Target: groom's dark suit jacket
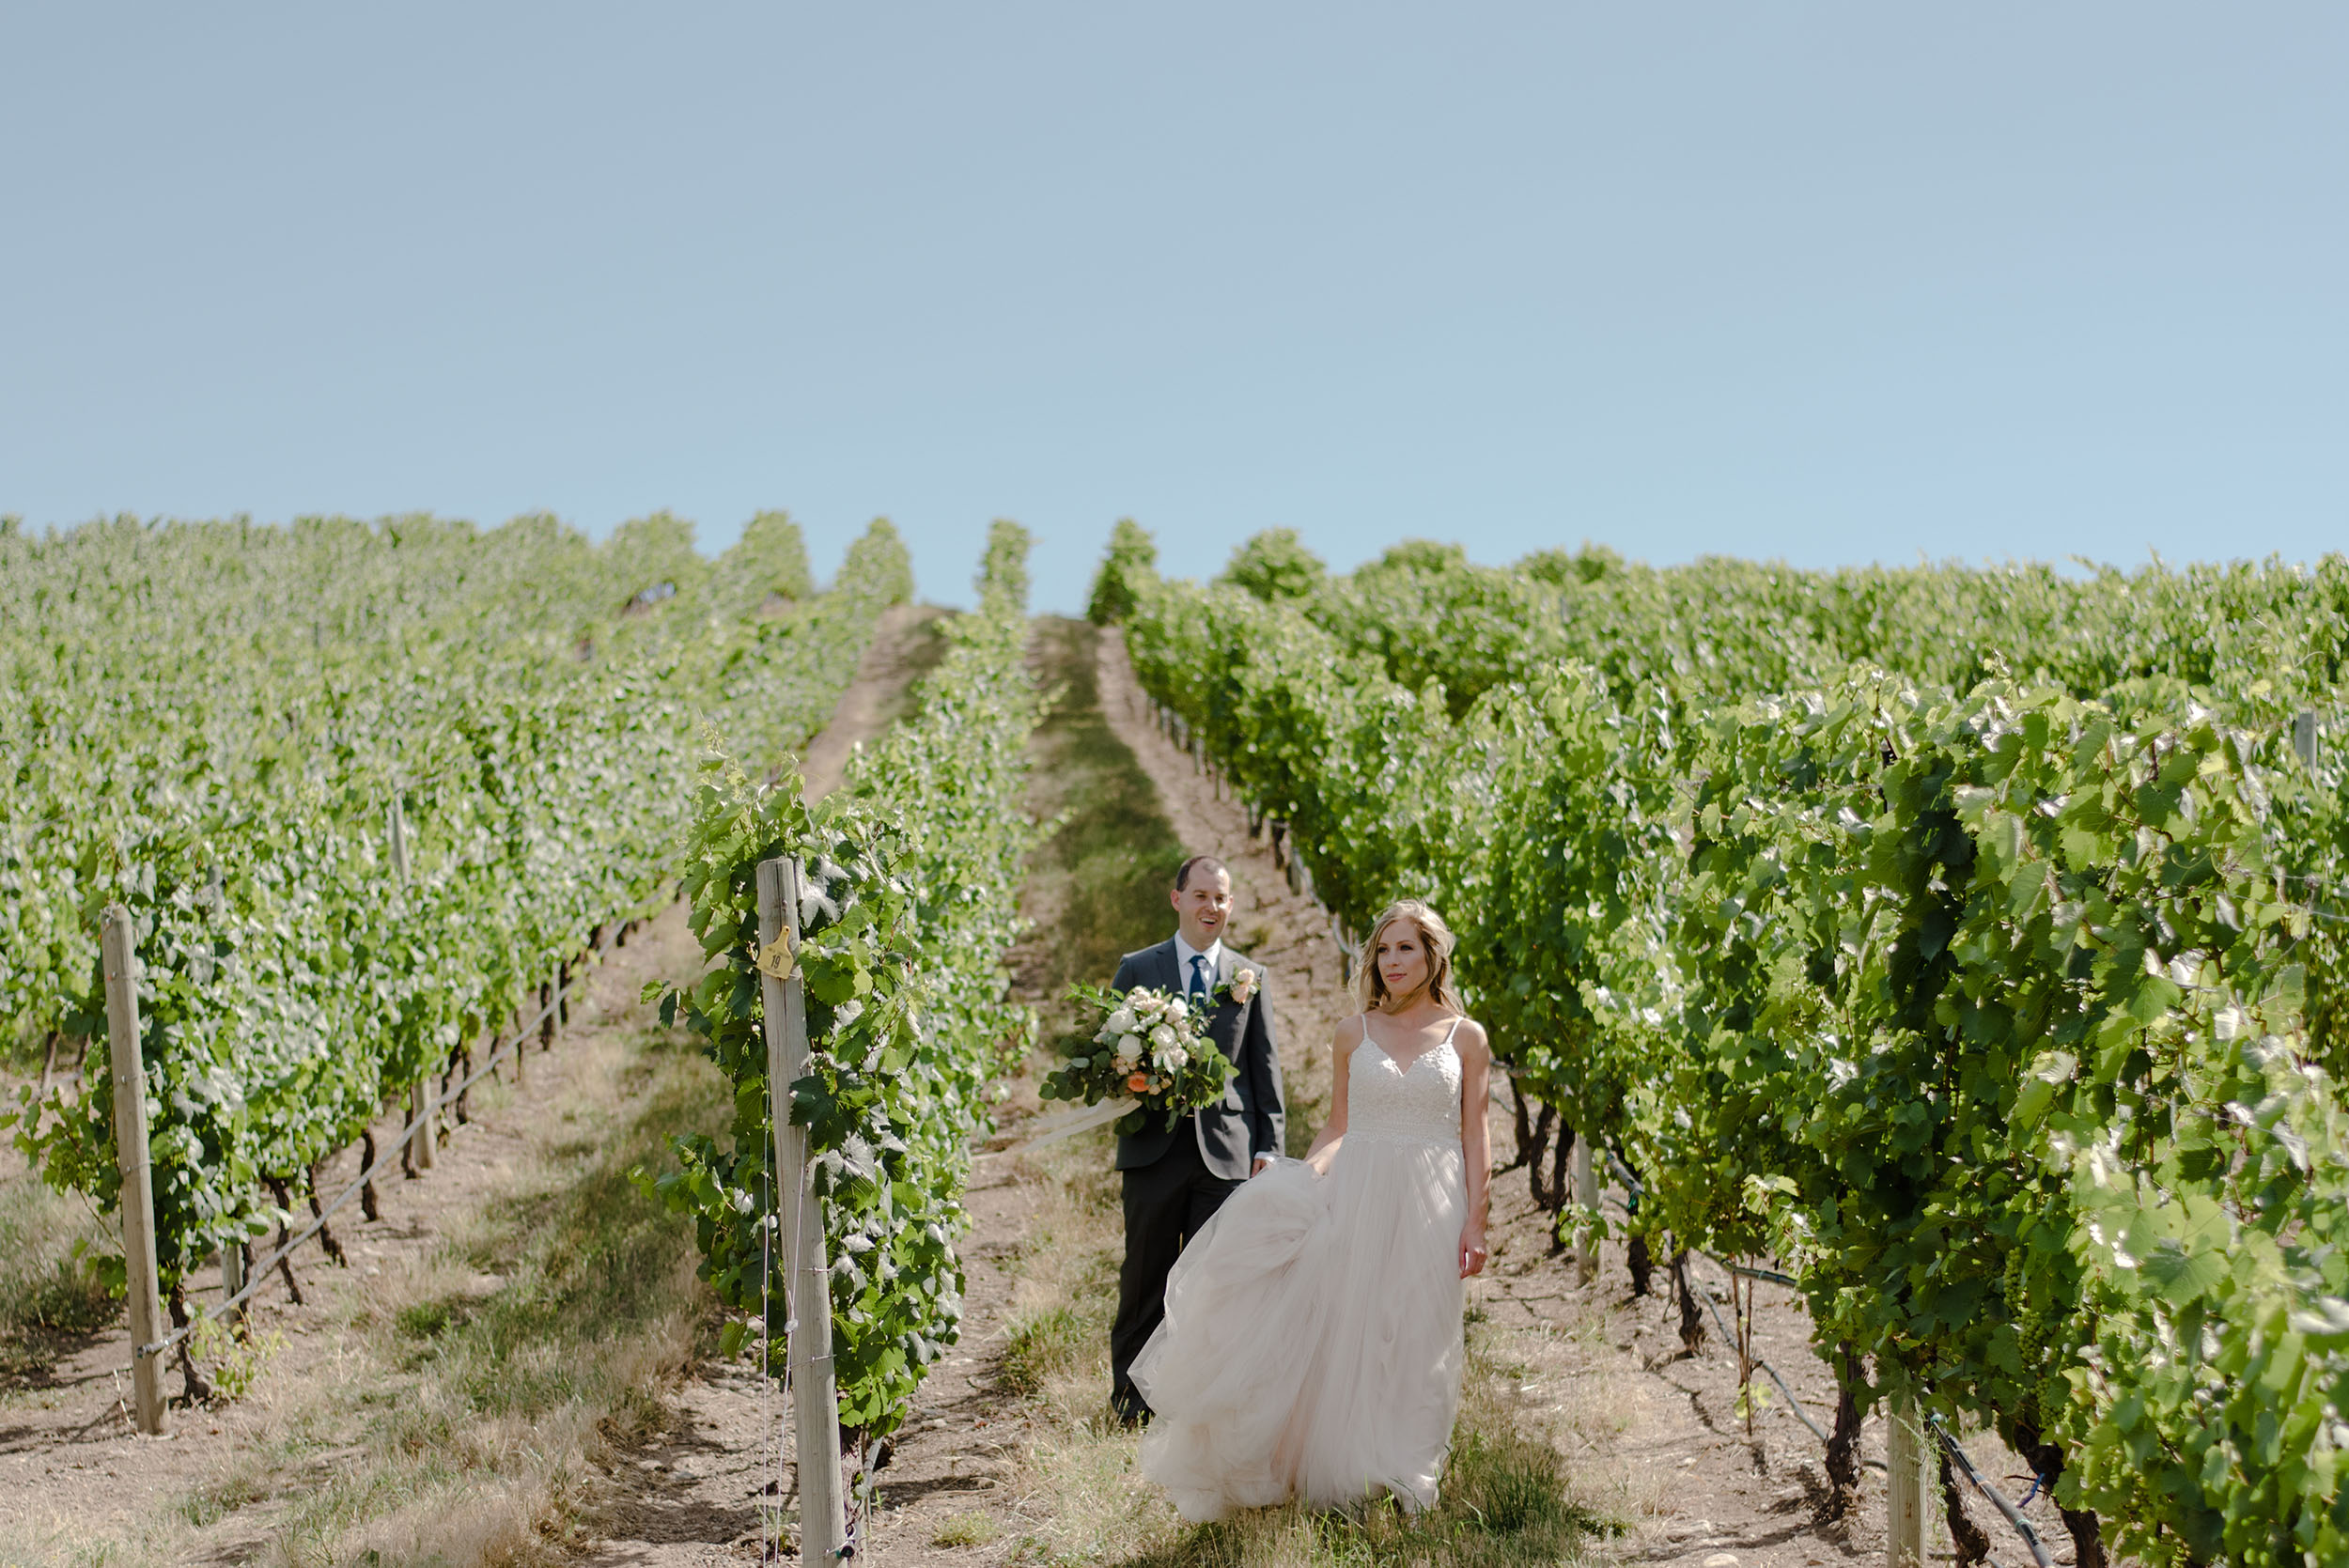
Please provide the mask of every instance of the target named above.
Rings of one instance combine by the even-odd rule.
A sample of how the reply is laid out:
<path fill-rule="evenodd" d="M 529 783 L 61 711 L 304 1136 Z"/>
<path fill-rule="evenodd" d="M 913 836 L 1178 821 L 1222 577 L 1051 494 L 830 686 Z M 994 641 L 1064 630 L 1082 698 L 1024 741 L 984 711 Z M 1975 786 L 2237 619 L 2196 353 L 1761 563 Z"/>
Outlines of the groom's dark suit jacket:
<path fill-rule="evenodd" d="M 1231 1181 L 1249 1177 L 1254 1155 L 1283 1153 L 1284 1108 L 1276 1036 L 1261 966 L 1246 960 L 1225 944 L 1220 951 L 1213 986 L 1223 987 L 1242 965 L 1258 972 L 1256 993 L 1243 1004 L 1220 996 L 1209 1015 L 1207 1035 L 1236 1067 L 1221 1104 L 1201 1110 L 1167 1129 L 1154 1113 L 1140 1133 L 1120 1136 L 1114 1167 L 1122 1171 L 1153 1165 L 1165 1156 L 1179 1137 L 1195 1137 L 1207 1171 Z M 1118 992 L 1146 986 L 1180 993 L 1186 989 L 1173 938 L 1159 944 L 1124 956 L 1112 986 Z"/>

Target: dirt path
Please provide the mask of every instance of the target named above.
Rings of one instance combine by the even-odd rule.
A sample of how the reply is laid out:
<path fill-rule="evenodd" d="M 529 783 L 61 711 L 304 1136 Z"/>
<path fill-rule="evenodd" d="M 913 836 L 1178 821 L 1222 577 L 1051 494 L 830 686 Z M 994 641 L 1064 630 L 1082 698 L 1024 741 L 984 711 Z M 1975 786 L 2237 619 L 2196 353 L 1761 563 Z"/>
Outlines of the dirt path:
<path fill-rule="evenodd" d="M 272 1509 L 220 1510 L 216 1522 L 202 1498 L 253 1452 L 297 1453 L 296 1469 L 316 1476 L 346 1454 L 308 1452 L 294 1429 L 310 1426 L 304 1396 L 334 1381 L 359 1351 L 354 1324 L 377 1289 L 420 1270 L 469 1212 L 510 1188 L 534 1129 L 564 1116 L 561 1107 L 583 1089 L 583 1075 L 609 1066 L 619 1039 L 642 1028 L 636 991 L 646 978 L 690 965 L 698 950 L 675 905 L 585 975 L 568 1027 L 549 1051 L 530 1046 L 522 1086 L 505 1074 L 475 1088 L 470 1122 L 451 1127 L 429 1173 L 379 1179 L 381 1219 L 366 1221 L 355 1203 L 333 1220 L 350 1266 L 338 1269 L 313 1245 L 288 1260 L 305 1300 L 297 1306 L 276 1272 L 250 1303 L 256 1339 L 278 1343 L 245 1398 L 173 1411 L 173 1432 L 160 1438 L 136 1436 L 128 1414 L 130 1335 L 119 1324 L 58 1363 L 42 1385 L 9 1393 L 0 1421 L 0 1561 L 40 1560 L 36 1551 L 95 1560 L 241 1562 L 259 1559 L 273 1535 Z M 338 1193 L 359 1172 L 358 1151 L 350 1150 L 324 1167 L 320 1190 Z M 189 1295 L 192 1312 L 220 1298 L 219 1273 L 208 1269 Z M 386 1148 L 399 1132 L 397 1115 L 374 1128 Z M 125 1543 L 127 1557 L 99 1554 L 104 1542 Z M 175 1398 L 182 1381 L 174 1370 L 165 1386 Z"/>
<path fill-rule="evenodd" d="M 934 605 L 896 605 L 884 612 L 854 678 L 824 729 L 811 741 L 800 765 L 804 791 L 810 799 L 818 799 L 837 787 L 857 747 L 880 735 L 903 711 L 911 685 L 941 658 L 945 647 L 937 629 L 949 613 Z"/>
<path fill-rule="evenodd" d="M 568 1026 L 549 1052 L 530 1048 L 521 1085 L 503 1070 L 471 1095 L 470 1121 L 448 1131 L 431 1171 L 413 1180 L 379 1178 L 381 1219 L 364 1220 L 355 1203 L 333 1221 L 350 1265 L 338 1269 L 314 1246 L 290 1260 L 305 1303 L 295 1304 L 275 1274 L 251 1304 L 256 1338 L 276 1344 L 245 1398 L 174 1412 L 174 1432 L 161 1439 L 135 1435 L 128 1412 L 129 1331 L 119 1324 L 74 1347 L 39 1379 L 0 1392 L 0 1562 L 258 1562 L 281 1546 L 277 1505 L 223 1492 L 257 1466 L 272 1473 L 270 1493 L 298 1492 L 354 1455 L 315 1442 L 319 1394 L 364 1362 L 358 1324 L 406 1277 L 446 1268 L 434 1258 L 483 1206 L 506 1200 L 536 1141 L 572 1119 L 582 1099 L 609 1101 L 618 1091 L 618 1064 L 652 1023 L 637 994 L 646 979 L 692 973 L 701 960 L 679 903 L 666 909 L 580 979 Z M 677 1385 L 647 1442 L 619 1454 L 603 1476 L 569 1478 L 599 1495 L 577 1511 L 603 1522 L 609 1539 L 593 1560 L 616 1563 L 739 1560 L 721 1546 L 673 1553 L 670 1543 L 751 1540 L 755 1560 L 754 1487 L 741 1483 L 757 1463 L 761 1386 L 747 1371 L 697 1363 Z M 941 612 L 899 607 L 885 616 L 852 684 L 807 756 L 826 790 L 836 784 L 853 748 L 890 722 L 909 682 L 937 658 L 928 626 Z M 319 1189 L 338 1193 L 360 1168 L 355 1147 L 325 1167 Z M 208 1269 L 189 1295 L 192 1309 L 220 1298 L 219 1273 Z M 396 1114 L 373 1129 L 387 1148 L 399 1130 Z M 30 1179 L 12 1150 L 0 1179 Z M 362 1405 L 381 1390 L 342 1389 Z M 502 1283 L 487 1275 L 474 1283 L 486 1294 Z"/>

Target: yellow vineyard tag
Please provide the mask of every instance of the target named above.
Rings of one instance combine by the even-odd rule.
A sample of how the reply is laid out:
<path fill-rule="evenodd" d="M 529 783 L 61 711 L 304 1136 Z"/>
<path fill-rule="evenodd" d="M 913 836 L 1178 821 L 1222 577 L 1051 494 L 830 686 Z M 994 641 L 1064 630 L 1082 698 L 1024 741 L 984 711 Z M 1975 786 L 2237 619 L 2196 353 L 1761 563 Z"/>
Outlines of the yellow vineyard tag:
<path fill-rule="evenodd" d="M 786 930 L 780 934 L 774 942 L 764 947 L 755 947 L 754 954 L 754 966 L 762 973 L 778 981 L 787 980 L 795 970 L 794 950 L 795 946 L 791 934 Z"/>

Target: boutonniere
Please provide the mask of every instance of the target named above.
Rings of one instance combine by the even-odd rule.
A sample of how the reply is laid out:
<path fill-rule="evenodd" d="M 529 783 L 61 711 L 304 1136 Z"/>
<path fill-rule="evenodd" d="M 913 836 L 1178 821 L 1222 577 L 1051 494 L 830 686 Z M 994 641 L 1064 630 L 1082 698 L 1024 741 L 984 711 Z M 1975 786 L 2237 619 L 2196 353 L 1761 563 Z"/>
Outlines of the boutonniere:
<path fill-rule="evenodd" d="M 1244 1005 L 1253 998 L 1259 986 L 1259 974 L 1255 970 L 1239 966 L 1232 978 L 1221 988 L 1233 1003 Z"/>

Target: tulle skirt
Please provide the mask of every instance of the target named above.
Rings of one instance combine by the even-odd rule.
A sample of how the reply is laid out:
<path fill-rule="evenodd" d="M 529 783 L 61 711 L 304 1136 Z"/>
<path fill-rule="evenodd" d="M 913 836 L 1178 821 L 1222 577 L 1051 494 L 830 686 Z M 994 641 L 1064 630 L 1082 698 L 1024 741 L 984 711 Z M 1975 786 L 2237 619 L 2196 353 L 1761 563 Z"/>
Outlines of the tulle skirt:
<path fill-rule="evenodd" d="M 1198 1522 L 1297 1498 L 1315 1507 L 1344 1506 L 1387 1491 L 1411 1510 L 1434 1505 L 1458 1401 L 1464 1355 L 1458 1247 L 1466 1207 L 1458 1146 L 1357 1131 L 1338 1144 L 1326 1175 L 1307 1162 L 1283 1160 L 1238 1189 L 1180 1255 L 1167 1281 L 1165 1318 L 1134 1364 L 1131 1376 L 1154 1413 L 1140 1445 L 1142 1473 L 1168 1490 L 1183 1517 Z"/>

